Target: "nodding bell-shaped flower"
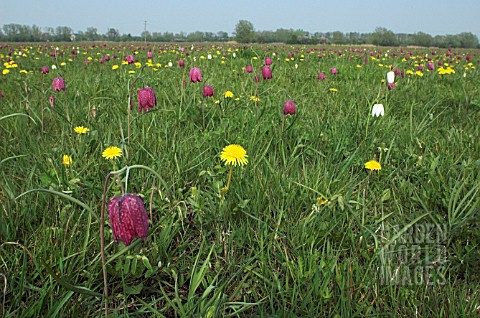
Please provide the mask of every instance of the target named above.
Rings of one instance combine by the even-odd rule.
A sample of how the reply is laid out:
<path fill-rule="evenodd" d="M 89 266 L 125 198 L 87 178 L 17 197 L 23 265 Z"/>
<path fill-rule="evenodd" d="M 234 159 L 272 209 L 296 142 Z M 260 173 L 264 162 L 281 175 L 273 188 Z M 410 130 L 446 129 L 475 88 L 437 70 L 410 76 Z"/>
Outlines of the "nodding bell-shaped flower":
<path fill-rule="evenodd" d="M 47 66 L 42 66 L 41 70 L 43 74 L 45 74 L 49 73 L 49 70 Z"/>
<path fill-rule="evenodd" d="M 178 66 L 180 67 L 184 67 L 184 60 L 180 59 L 178 62 Z"/>
<path fill-rule="evenodd" d="M 389 84 L 393 84 L 395 79 L 395 73 L 393 71 L 389 71 L 387 74 L 387 85 Z"/>
<path fill-rule="evenodd" d="M 49 101 L 51 108 L 54 108 L 55 106 L 55 98 L 52 94 L 51 96 L 50 94 Z"/>
<path fill-rule="evenodd" d="M 126 194 L 124 195 L 113 198 L 109 201 L 108 208 L 108 215 L 112 229 L 114 241 L 118 244 L 118 240 L 121 240 L 126 246 L 130 245 L 134 238 L 138 237 L 142 239 L 146 239 L 148 234 L 148 228 L 149 226 L 148 217 L 144 203 L 141 197 L 131 194 Z"/>
<path fill-rule="evenodd" d="M 245 69 L 247 73 L 252 73 L 253 71 L 253 69 L 251 65 L 247 65 Z"/>
<path fill-rule="evenodd" d="M 268 58 L 265 58 L 265 65 L 271 65 L 272 63 L 272 61 L 270 57 L 266 57 Z"/>
<path fill-rule="evenodd" d="M 150 51 L 148 51 L 147 54 L 147 58 L 150 59 L 153 57 L 153 53 Z"/>
<path fill-rule="evenodd" d="M 203 87 L 203 96 L 206 97 L 210 97 L 214 95 L 214 91 L 212 86 L 207 85 Z"/>
<path fill-rule="evenodd" d="M 318 80 L 324 80 L 325 78 L 325 74 L 322 72 L 321 71 L 318 75 Z"/>
<path fill-rule="evenodd" d="M 64 91 L 66 90 L 65 86 L 65 82 L 63 78 L 59 77 L 55 78 L 54 77 L 52 84 L 52 89 L 55 91 Z"/>
<path fill-rule="evenodd" d="M 135 63 L 134 62 L 134 57 L 132 55 L 128 55 L 126 58 L 126 60 L 128 63 L 129 64 Z"/>
<path fill-rule="evenodd" d="M 381 104 L 375 104 L 372 108 L 372 117 L 375 117 L 384 116 L 384 106 Z"/>
<path fill-rule="evenodd" d="M 427 66 L 428 70 L 433 71 L 435 67 L 433 62 L 429 62 Z"/>
<path fill-rule="evenodd" d="M 195 67 L 190 69 L 190 81 L 193 82 L 201 82 L 202 80 L 202 73 L 200 68 Z"/>
<path fill-rule="evenodd" d="M 331 67 L 330 73 L 333 75 L 337 74 L 337 70 L 334 66 L 332 69 Z"/>
<path fill-rule="evenodd" d="M 147 111 L 154 107 L 157 103 L 156 96 L 154 91 L 153 88 L 148 87 L 144 87 L 137 92 L 138 104 L 138 111 L 140 112 Z"/>
<path fill-rule="evenodd" d="M 262 75 L 264 80 L 269 79 L 273 78 L 272 77 L 272 71 L 268 65 L 265 65 L 262 69 Z"/>
<path fill-rule="evenodd" d="M 284 103 L 283 111 L 284 115 L 294 115 L 296 111 L 296 105 L 294 101 L 293 100 L 289 100 Z"/>

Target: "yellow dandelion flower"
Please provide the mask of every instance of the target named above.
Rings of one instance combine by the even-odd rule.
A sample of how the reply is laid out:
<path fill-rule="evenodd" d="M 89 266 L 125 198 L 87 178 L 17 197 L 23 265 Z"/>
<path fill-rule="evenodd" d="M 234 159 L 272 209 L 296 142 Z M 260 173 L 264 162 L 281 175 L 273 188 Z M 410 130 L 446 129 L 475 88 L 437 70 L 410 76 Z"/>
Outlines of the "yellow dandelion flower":
<path fill-rule="evenodd" d="M 233 98 L 234 94 L 230 91 L 226 91 L 224 95 L 225 98 Z"/>
<path fill-rule="evenodd" d="M 406 73 L 408 75 L 413 75 L 414 74 L 412 70 L 407 70 Z"/>
<path fill-rule="evenodd" d="M 5 75 L 9 73 L 11 71 L 8 69 L 3 69 L 2 72 L 3 75 Z"/>
<path fill-rule="evenodd" d="M 221 160 L 225 162 L 226 165 L 231 165 L 235 166 L 239 165 L 243 166 L 247 164 L 248 162 L 246 150 L 241 146 L 237 144 L 232 144 L 223 148 L 223 150 L 220 156 Z"/>
<path fill-rule="evenodd" d="M 127 73 L 131 74 L 135 74 L 135 71 L 133 70 L 131 70 Z"/>
<path fill-rule="evenodd" d="M 112 66 L 112 70 L 115 70 L 119 68 L 119 65 L 116 65 L 116 64 Z"/>
<path fill-rule="evenodd" d="M 371 171 L 376 170 L 380 170 L 382 169 L 381 165 L 378 161 L 374 160 L 372 160 L 365 163 L 365 168 L 371 170 Z"/>
<path fill-rule="evenodd" d="M 69 167 L 72 163 L 73 162 L 72 158 L 68 155 L 63 155 L 62 162 L 62 163 L 65 167 Z"/>
<path fill-rule="evenodd" d="M 66 62 L 63 62 L 59 65 L 64 66 L 68 65 L 67 64 Z"/>
<path fill-rule="evenodd" d="M 76 132 L 78 134 L 85 134 L 91 130 L 87 128 L 82 126 L 78 126 L 74 128 L 74 132 Z"/>
<path fill-rule="evenodd" d="M 339 91 L 335 88 L 330 88 L 330 90 L 329 88 L 330 92 L 335 92 Z"/>
<path fill-rule="evenodd" d="M 122 150 L 119 148 L 114 146 L 110 146 L 103 151 L 102 156 L 103 157 L 106 159 L 115 159 L 122 156 Z"/>
<path fill-rule="evenodd" d="M 417 70 L 415 74 L 418 76 L 422 77 L 423 76 L 423 72 L 419 70 Z"/>

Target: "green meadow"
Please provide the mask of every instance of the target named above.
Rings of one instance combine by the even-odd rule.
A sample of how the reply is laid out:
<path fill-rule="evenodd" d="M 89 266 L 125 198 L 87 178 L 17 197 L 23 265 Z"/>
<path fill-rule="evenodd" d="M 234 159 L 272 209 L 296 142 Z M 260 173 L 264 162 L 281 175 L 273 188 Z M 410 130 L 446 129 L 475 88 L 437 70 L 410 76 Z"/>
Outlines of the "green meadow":
<path fill-rule="evenodd" d="M 480 54 L 478 50 L 410 48 L 216 44 L 72 43 L 1 44 L 0 51 L 0 317 L 477 317 L 480 313 L 480 125 Z M 135 238 L 131 244 L 115 243 L 108 213 L 108 200 L 129 193 L 143 198 L 149 222 L 147 239 Z M 157 103 L 151 110 L 139 112 L 137 92 L 144 87 L 153 87 Z M 235 167 L 220 157 L 228 145 L 240 145 L 247 153 Z M 272 79 L 264 79 L 261 72 L 267 58 L 271 59 Z M 190 81 L 190 68 L 201 69 L 202 82 Z M 53 78 L 63 78 L 66 90 L 54 91 Z M 284 103 L 294 101 L 294 114 L 284 114 Z M 104 156 L 109 146 L 121 150 L 115 156 Z M 387 86 L 387 72 L 395 72 L 394 85 Z M 203 96 L 204 85 L 213 87 L 214 96 Z M 125 62 L 130 54 L 134 63 Z"/>

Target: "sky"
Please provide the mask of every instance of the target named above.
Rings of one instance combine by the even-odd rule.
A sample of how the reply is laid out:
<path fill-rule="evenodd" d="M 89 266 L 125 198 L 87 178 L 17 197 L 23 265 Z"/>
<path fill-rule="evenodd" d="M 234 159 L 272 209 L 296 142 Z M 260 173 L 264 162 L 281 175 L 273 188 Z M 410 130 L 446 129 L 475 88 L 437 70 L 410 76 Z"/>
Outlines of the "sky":
<path fill-rule="evenodd" d="M 423 32 L 433 35 L 457 34 L 463 32 L 470 32 L 480 37 L 480 0 L 406 0 L 398 1 L 376 0 L 270 0 L 266 1 L 254 0 L 221 1 L 207 0 L 154 1 L 140 0 L 77 0 L 73 1 L 65 0 L 2 0 L 0 15 L 0 26 L 11 23 L 43 27 L 69 26 L 74 32 L 85 31 L 89 27 L 96 27 L 98 33 L 103 34 L 110 28 L 118 29 L 123 34 L 140 35 L 146 25 L 147 31 L 156 32 L 190 33 L 195 31 L 212 32 L 224 31 L 232 35 L 239 20 L 248 20 L 253 24 L 255 31 L 274 31 L 280 28 L 291 29 L 301 29 L 311 32 L 330 32 L 334 31 L 368 33 L 374 32 L 376 27 L 383 27 L 396 33 L 410 33 Z"/>

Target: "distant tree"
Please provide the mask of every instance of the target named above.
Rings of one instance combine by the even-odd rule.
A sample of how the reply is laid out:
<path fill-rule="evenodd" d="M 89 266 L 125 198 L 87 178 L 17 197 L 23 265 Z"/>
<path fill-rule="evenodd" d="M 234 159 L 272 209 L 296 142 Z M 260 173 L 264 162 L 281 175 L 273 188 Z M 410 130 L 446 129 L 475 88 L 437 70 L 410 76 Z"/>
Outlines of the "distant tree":
<path fill-rule="evenodd" d="M 331 42 L 333 44 L 345 44 L 347 43 L 347 39 L 343 33 L 339 31 L 334 31 L 332 35 Z"/>
<path fill-rule="evenodd" d="M 422 32 L 418 32 L 411 35 L 411 40 L 413 40 L 409 44 L 417 46 L 423 46 L 427 47 L 435 45 L 434 44 L 434 38 L 429 34 Z"/>
<path fill-rule="evenodd" d="M 246 20 L 240 20 L 237 24 L 235 28 L 235 38 L 237 41 L 241 43 L 245 43 L 254 42 L 255 38 L 254 28 L 252 23 Z"/>
<path fill-rule="evenodd" d="M 464 32 L 457 35 L 457 36 L 459 39 L 460 43 L 460 47 L 465 48 L 476 48 L 479 44 L 479 42 L 478 37 L 470 32 Z"/>
<path fill-rule="evenodd" d="M 58 41 L 70 41 L 70 36 L 72 35 L 73 31 L 70 27 L 64 26 L 57 26 L 55 29 L 55 40 Z"/>
<path fill-rule="evenodd" d="M 115 41 L 120 35 L 119 29 L 111 28 L 107 31 L 106 35 L 107 39 L 113 41 Z"/>
<path fill-rule="evenodd" d="M 228 41 L 228 33 L 224 31 L 218 31 L 216 36 L 219 41 Z"/>
<path fill-rule="evenodd" d="M 86 40 L 91 41 L 95 41 L 99 39 L 99 37 L 97 33 L 97 28 L 93 27 L 88 27 L 84 35 L 85 35 Z"/>
<path fill-rule="evenodd" d="M 203 32 L 197 31 L 196 32 L 188 34 L 187 37 L 187 41 L 192 42 L 199 42 L 204 41 L 205 35 Z"/>
<path fill-rule="evenodd" d="M 384 46 L 398 46 L 399 43 L 394 33 L 391 31 L 385 28 L 381 27 L 376 27 L 375 32 L 371 34 L 371 43 L 375 45 Z"/>

